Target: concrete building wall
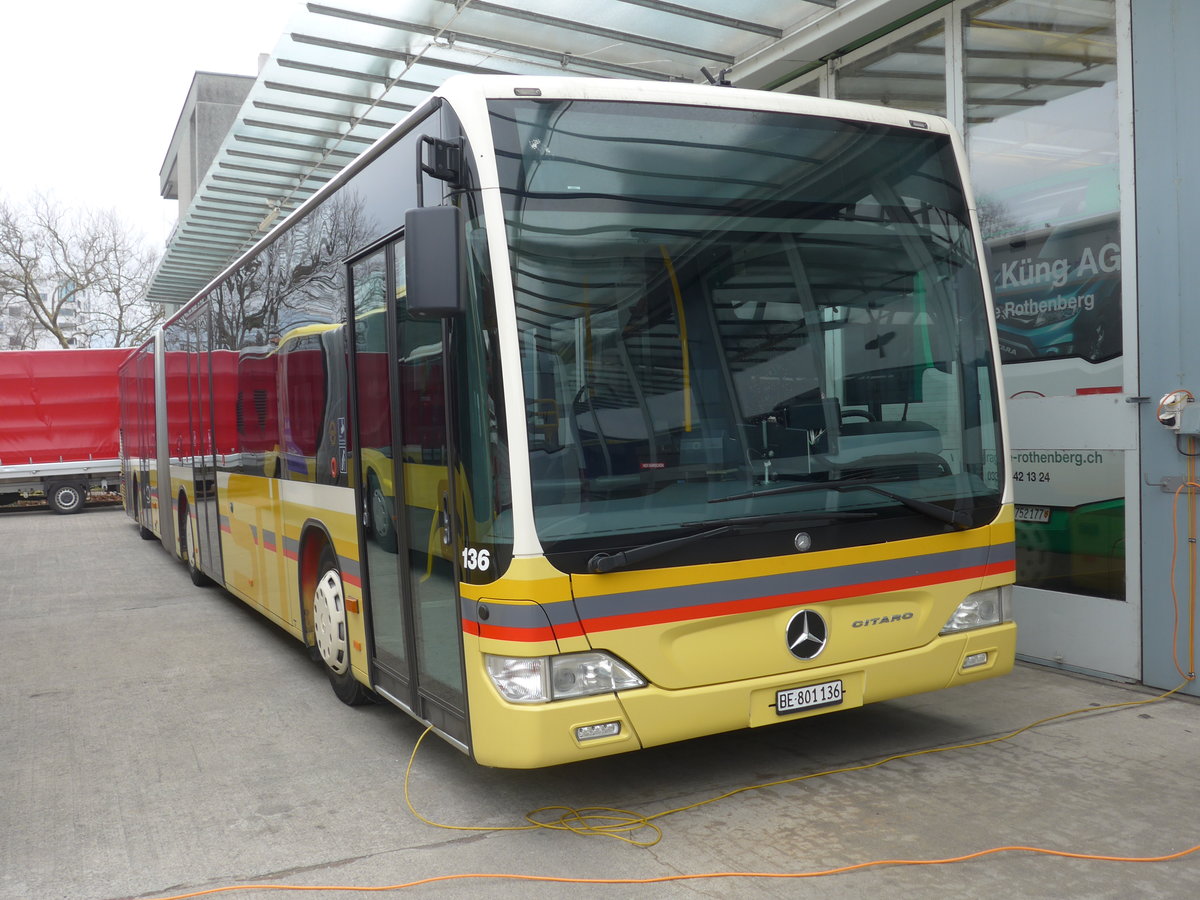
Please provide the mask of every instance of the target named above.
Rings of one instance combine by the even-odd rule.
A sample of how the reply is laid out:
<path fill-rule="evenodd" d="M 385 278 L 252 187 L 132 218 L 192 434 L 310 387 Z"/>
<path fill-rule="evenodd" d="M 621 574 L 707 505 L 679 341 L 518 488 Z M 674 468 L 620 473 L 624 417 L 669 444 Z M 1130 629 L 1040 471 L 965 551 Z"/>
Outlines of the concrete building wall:
<path fill-rule="evenodd" d="M 235 122 L 238 113 L 255 80 L 249 76 L 196 72 L 160 172 L 160 192 L 164 199 L 178 199 L 180 216 L 185 213 L 200 182 L 208 171 L 225 137 Z"/>
<path fill-rule="evenodd" d="M 1200 5 L 1192 0 L 1132 0 L 1134 119 L 1140 355 L 1140 384 L 1151 400 L 1144 405 L 1140 425 L 1143 508 L 1142 528 L 1143 652 L 1144 682 L 1165 689 L 1179 684 L 1183 675 L 1177 668 L 1189 669 L 1189 643 L 1200 644 L 1200 635 L 1186 633 L 1193 578 L 1189 577 L 1187 497 L 1180 496 L 1177 515 L 1178 533 L 1172 528 L 1173 487 L 1187 472 L 1186 439 L 1177 447 L 1175 438 L 1154 416 L 1158 399 L 1169 391 L 1185 388 L 1200 398 L 1200 299 L 1197 295 L 1197 278 L 1187 272 L 1200 241 L 1200 178 L 1196 149 L 1200 144 L 1200 115 L 1197 111 L 1196 87 L 1200 84 L 1200 57 L 1194 44 L 1200 32 Z M 1179 549 L 1174 575 L 1181 625 L 1172 647 L 1176 609 L 1171 593 L 1171 556 L 1177 545 Z"/>

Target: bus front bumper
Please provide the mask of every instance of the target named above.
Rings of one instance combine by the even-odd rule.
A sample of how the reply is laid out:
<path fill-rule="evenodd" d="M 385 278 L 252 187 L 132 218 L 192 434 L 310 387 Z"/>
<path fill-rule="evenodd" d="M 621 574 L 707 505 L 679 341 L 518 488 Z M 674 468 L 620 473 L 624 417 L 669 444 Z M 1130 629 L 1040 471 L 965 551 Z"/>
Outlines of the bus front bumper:
<path fill-rule="evenodd" d="M 479 667 L 470 667 L 472 754 L 479 764 L 508 768 L 535 768 L 603 756 L 750 727 L 758 727 L 857 707 L 867 704 L 975 682 L 1011 672 L 1015 656 L 1016 624 L 1010 623 L 939 637 L 921 647 L 864 660 L 753 679 L 670 691 L 654 686 L 566 702 L 524 706 L 502 700 Z M 838 703 L 787 714 L 777 713 L 776 702 L 780 691 L 841 681 L 842 699 Z M 585 736 L 606 730 L 595 726 L 606 726 L 615 733 L 594 737 Z"/>

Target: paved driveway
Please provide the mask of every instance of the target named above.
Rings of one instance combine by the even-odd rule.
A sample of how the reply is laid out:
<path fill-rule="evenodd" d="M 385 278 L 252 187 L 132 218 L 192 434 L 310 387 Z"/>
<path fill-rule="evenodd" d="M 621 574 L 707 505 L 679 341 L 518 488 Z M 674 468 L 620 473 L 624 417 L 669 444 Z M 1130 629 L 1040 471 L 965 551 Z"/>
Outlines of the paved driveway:
<path fill-rule="evenodd" d="M 0 897 L 25 900 L 170 896 L 246 883 L 375 886 L 455 873 L 496 872 L 595 878 L 648 878 L 710 872 L 801 872 L 888 858 L 935 859 L 1013 844 L 1105 855 L 1158 856 L 1200 844 L 1200 704 L 1185 699 L 1058 720 L 1002 743 L 898 760 L 875 768 L 767 787 L 659 818 L 663 839 L 651 848 L 559 831 L 450 831 L 422 824 L 405 808 L 403 771 L 422 728 L 389 706 L 348 709 L 335 700 L 323 674 L 298 644 L 221 590 L 193 588 L 183 567 L 146 541 L 119 509 L 92 509 L 71 517 L 31 509 L 0 513 Z M 737 788 L 874 762 L 899 753 L 999 736 L 1046 715 L 1151 696 L 1142 690 L 1022 665 L 1009 678 L 847 712 L 539 772 L 485 770 L 434 738 L 422 743 L 411 780 L 412 801 L 424 815 L 443 824 L 521 826 L 525 812 L 549 805 L 621 807 L 647 816 L 686 806 Z M 710 879 L 637 886 L 465 880 L 421 886 L 399 895 L 433 897 L 798 897 L 812 898 L 1189 897 L 1200 895 L 1200 853 L 1171 863 L 1130 864 L 1009 853 L 943 866 L 873 868 L 810 880 Z M 300 894 L 259 890 L 218 894 L 235 898 L 362 897 L 345 891 Z"/>

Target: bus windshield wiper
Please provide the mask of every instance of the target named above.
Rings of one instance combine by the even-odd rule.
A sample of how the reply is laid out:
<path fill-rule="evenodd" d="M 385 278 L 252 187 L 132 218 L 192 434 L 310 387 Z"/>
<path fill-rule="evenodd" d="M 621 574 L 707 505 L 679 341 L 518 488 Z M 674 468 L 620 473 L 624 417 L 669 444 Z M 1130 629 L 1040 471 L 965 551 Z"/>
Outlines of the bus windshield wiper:
<path fill-rule="evenodd" d="M 967 529 L 973 525 L 969 514 L 957 509 L 950 510 L 929 502 L 895 493 L 882 488 L 877 483 L 867 479 L 851 479 L 853 480 L 794 484 L 762 490 L 743 492 L 709 500 L 709 504 L 765 496 L 820 490 L 836 491 L 863 490 L 872 492 L 893 500 L 910 509 L 944 523 L 952 525 L 960 529 Z"/>
<path fill-rule="evenodd" d="M 752 532 L 782 524 L 790 524 L 796 527 L 815 527 L 839 521 L 872 518 L 877 513 L 865 511 L 831 511 L 813 514 L 791 513 L 755 515 L 716 520 L 681 523 L 678 528 L 701 527 L 707 525 L 719 526 L 704 531 L 691 533 L 680 537 L 646 544 L 615 553 L 598 552 L 590 558 L 587 565 L 588 571 L 594 574 L 602 574 L 623 568 L 687 545 L 723 535 Z"/>

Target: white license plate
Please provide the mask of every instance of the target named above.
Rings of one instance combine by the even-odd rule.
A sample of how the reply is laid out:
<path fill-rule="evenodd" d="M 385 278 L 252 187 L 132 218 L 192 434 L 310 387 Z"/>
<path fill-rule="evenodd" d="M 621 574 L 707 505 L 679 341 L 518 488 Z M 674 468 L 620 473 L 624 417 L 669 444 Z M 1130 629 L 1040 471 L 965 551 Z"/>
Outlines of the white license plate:
<path fill-rule="evenodd" d="M 777 691 L 775 707 L 778 715 L 786 715 L 798 712 L 841 703 L 844 698 L 843 682 L 839 679 L 834 681 Z"/>
<path fill-rule="evenodd" d="M 1046 523 L 1050 521 L 1051 508 L 1039 506 L 1015 506 L 1014 511 L 1015 521 L 1021 522 Z"/>

